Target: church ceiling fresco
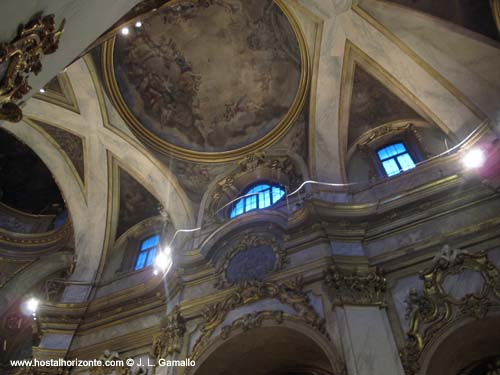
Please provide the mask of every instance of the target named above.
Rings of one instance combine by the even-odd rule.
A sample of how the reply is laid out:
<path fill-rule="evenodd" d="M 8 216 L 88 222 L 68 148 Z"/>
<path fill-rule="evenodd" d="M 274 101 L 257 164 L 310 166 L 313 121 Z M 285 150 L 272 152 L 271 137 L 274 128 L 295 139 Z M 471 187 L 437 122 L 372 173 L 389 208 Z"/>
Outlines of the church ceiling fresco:
<path fill-rule="evenodd" d="M 135 133 L 158 149 L 177 150 L 173 155 L 182 157 L 182 150 L 199 155 L 234 151 L 256 143 L 283 128 L 291 125 L 299 113 L 305 91 L 303 54 L 296 31 L 279 5 L 272 0 L 261 0 L 249 2 L 236 0 L 212 0 L 175 3 L 156 12 L 144 22 L 141 28 L 134 28 L 127 37 L 119 36 L 107 47 L 104 63 L 111 94 L 131 116 L 127 120 Z"/>
<path fill-rule="evenodd" d="M 120 201 L 119 216 L 116 237 L 117 238 L 129 229 L 143 220 L 160 214 L 160 204 L 156 198 L 142 185 L 128 173 L 120 167 L 119 169 L 119 182 L 120 194 L 119 203 Z"/>
<path fill-rule="evenodd" d="M 391 121 L 406 119 L 423 119 L 420 115 L 386 87 L 379 81 L 365 70 L 357 65 L 354 74 L 351 104 L 349 116 L 349 125 L 348 142 L 349 146 L 360 136 L 367 131 L 378 126 Z"/>

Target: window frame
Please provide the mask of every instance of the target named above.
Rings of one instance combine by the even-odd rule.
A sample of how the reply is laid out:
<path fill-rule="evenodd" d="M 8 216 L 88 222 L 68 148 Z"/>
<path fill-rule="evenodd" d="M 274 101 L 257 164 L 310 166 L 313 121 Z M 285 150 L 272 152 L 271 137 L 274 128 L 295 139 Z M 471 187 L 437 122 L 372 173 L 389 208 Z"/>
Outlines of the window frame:
<path fill-rule="evenodd" d="M 138 247 L 136 248 L 136 252 L 132 266 L 132 271 L 136 272 L 144 270 L 152 266 L 154 262 L 154 258 L 155 258 L 159 250 L 161 242 L 161 237 L 160 233 L 155 232 L 146 235 L 141 238 L 138 242 Z M 148 240 L 157 236 L 158 238 L 158 243 L 148 248 L 142 249 L 143 244 Z M 146 253 L 146 257 L 144 261 L 144 265 L 140 268 L 137 268 L 137 264 L 140 257 L 142 253 Z M 150 264 L 148 266 L 148 261 L 150 254 L 153 250 L 154 248 L 154 254 Z"/>
<path fill-rule="evenodd" d="M 406 141 L 403 139 L 392 139 L 392 140 L 379 147 L 374 150 L 375 156 L 378 162 L 380 169 L 386 177 L 393 177 L 399 175 L 404 172 L 414 169 L 419 161 L 412 152 Z M 398 144 L 402 144 L 405 150 L 404 152 L 398 153 L 387 158 L 383 160 L 380 158 L 379 152 L 389 147 L 397 145 Z M 405 154 L 409 155 L 415 167 L 404 170 L 401 165 L 397 157 Z M 389 160 L 394 160 L 400 170 L 396 174 L 389 175 L 384 166 L 383 163 Z"/>
<path fill-rule="evenodd" d="M 286 197 L 286 188 L 281 184 L 277 182 L 273 182 L 266 180 L 262 180 L 247 186 L 240 194 L 236 200 L 230 205 L 226 216 L 230 219 L 234 219 L 240 216 L 250 212 L 268 209 L 276 205 Z M 269 196 L 270 200 L 270 204 L 261 208 L 259 206 L 259 201 L 258 197 L 260 192 L 256 192 L 256 207 L 246 210 L 246 200 L 252 197 L 244 197 L 245 195 L 250 194 L 250 191 L 260 185 L 267 185 L 270 187 L 262 191 L 263 192 L 268 191 Z M 278 188 L 282 190 L 283 194 L 277 201 L 273 201 L 273 188 Z M 238 203 L 243 201 L 243 212 L 236 214 L 232 216 L 233 211 Z"/>
<path fill-rule="evenodd" d="M 379 176 L 387 178 L 396 177 L 402 174 L 401 172 L 392 176 L 388 176 L 378 156 L 378 151 L 390 145 L 398 143 L 403 143 L 407 151 L 416 165 L 424 160 L 424 153 L 422 147 L 418 138 L 411 129 L 406 129 L 398 134 L 379 138 L 368 145 L 369 152 L 372 156 L 370 158 Z M 403 171 L 404 172 L 409 172 L 411 170 Z"/>

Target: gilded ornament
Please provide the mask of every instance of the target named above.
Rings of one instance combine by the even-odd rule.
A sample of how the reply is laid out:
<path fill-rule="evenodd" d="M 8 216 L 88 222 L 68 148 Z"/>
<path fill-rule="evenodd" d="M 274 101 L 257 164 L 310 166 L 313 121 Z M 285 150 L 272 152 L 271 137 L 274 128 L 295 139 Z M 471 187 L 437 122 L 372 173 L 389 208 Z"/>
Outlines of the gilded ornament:
<path fill-rule="evenodd" d="M 324 319 L 319 316 L 309 302 L 309 298 L 302 290 L 303 284 L 301 279 L 299 278 L 281 284 L 269 282 L 246 282 L 242 283 L 224 300 L 209 306 L 203 311 L 203 324 L 201 328 L 201 334 L 196 343 L 189 358 L 196 359 L 207 346 L 214 332 L 224 321 L 229 312 L 239 307 L 255 302 L 266 299 L 275 299 L 292 307 L 297 314 L 292 318 L 302 321 L 309 325 L 314 329 L 327 336 Z M 229 328 L 223 328 L 223 337 L 227 337 L 230 331 L 237 327 L 249 329 L 258 326 L 266 319 L 272 319 L 280 323 L 284 315 L 277 311 L 253 315 L 248 315 L 234 322 L 235 327 Z"/>
<path fill-rule="evenodd" d="M 42 69 L 41 56 L 53 53 L 58 49 L 59 41 L 65 23 L 64 19 L 59 27 L 56 31 L 55 25 L 54 14 L 42 17 L 38 15 L 25 25 L 21 24 L 18 29 L 17 36 L 9 43 L 0 43 L 0 68 L 4 73 L 0 83 L 0 120 L 5 120 L 13 122 L 19 122 L 22 118 L 22 109 L 14 102 L 19 100 L 31 90 L 31 88 L 28 83 L 28 78 L 30 73 L 38 74 Z"/>
<path fill-rule="evenodd" d="M 327 285 L 330 299 L 334 306 L 351 305 L 368 305 L 385 306 L 386 296 L 387 282 L 381 271 L 378 269 L 372 272 L 361 272 L 357 271 L 353 272 L 342 270 L 335 266 L 328 269 L 324 274 L 325 284 Z"/>
<path fill-rule="evenodd" d="M 446 244 L 435 257 L 430 268 L 423 271 L 420 276 L 423 281 L 423 291 L 418 293 L 416 289 L 411 289 L 405 301 L 407 305 L 406 318 L 409 322 L 409 328 L 407 332 L 406 345 L 400 353 L 405 370 L 408 375 L 417 374 L 420 370 L 419 360 L 422 352 L 430 341 L 444 328 L 463 318 L 483 319 L 493 306 L 500 307 L 500 271 L 494 264 L 490 262 L 485 252 L 472 253 L 458 249 L 451 248 Z M 480 291 L 467 294 L 461 298 L 457 298 L 447 293 L 443 285 L 445 280 L 449 276 L 462 274 L 465 270 L 477 272 L 482 276 L 483 285 Z"/>
<path fill-rule="evenodd" d="M 166 357 L 181 351 L 184 334 L 186 330 L 185 321 L 181 315 L 179 306 L 177 305 L 170 314 L 163 319 L 161 323 L 160 334 L 154 337 L 153 344 L 153 354 L 157 359 Z"/>

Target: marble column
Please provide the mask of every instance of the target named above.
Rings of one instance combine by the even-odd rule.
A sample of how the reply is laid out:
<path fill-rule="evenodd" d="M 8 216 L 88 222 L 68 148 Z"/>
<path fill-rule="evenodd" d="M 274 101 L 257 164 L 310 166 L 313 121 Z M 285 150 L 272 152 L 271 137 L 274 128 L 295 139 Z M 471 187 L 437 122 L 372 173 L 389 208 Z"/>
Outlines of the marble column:
<path fill-rule="evenodd" d="M 376 306 L 357 306 L 345 305 L 334 308 L 334 314 L 338 323 L 346 364 L 348 375 L 404 375 L 404 373 L 400 359 L 399 354 L 390 326 L 386 310 Z"/>

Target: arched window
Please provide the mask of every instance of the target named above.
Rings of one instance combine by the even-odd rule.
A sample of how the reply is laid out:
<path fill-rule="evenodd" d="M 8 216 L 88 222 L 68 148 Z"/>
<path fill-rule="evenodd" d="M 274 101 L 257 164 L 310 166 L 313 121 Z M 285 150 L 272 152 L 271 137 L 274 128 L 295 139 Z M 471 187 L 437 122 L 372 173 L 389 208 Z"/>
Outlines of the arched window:
<path fill-rule="evenodd" d="M 234 203 L 230 212 L 230 218 L 233 218 L 244 213 L 254 210 L 263 209 L 273 205 L 285 196 L 285 191 L 283 187 L 277 184 L 273 185 L 265 183 L 260 183 L 248 189 L 243 193 L 241 198 Z"/>
<path fill-rule="evenodd" d="M 147 267 L 151 266 L 157 253 L 159 246 L 160 238 L 160 234 L 155 234 L 145 239 L 141 242 L 139 250 L 134 266 L 134 270 L 140 270 Z"/>
<path fill-rule="evenodd" d="M 404 171 L 414 168 L 416 165 L 413 158 L 408 151 L 405 145 L 401 142 L 396 142 L 398 143 L 391 144 L 382 148 L 377 151 L 377 155 L 387 176 L 392 176 Z"/>

